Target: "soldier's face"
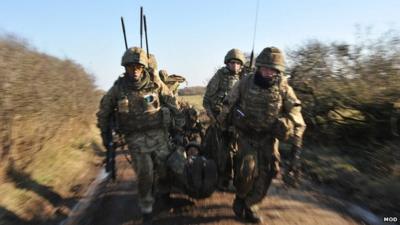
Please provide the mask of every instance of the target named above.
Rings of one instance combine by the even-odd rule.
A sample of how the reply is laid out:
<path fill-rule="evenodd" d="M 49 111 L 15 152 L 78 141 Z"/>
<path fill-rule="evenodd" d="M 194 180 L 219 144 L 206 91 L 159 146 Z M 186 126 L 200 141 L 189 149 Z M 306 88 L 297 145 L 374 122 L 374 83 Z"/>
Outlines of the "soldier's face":
<path fill-rule="evenodd" d="M 144 67 L 143 65 L 139 64 L 134 64 L 130 65 L 127 65 L 126 68 L 126 73 L 130 76 L 135 80 L 137 81 L 141 79 L 143 73 Z"/>
<path fill-rule="evenodd" d="M 232 60 L 230 61 L 229 61 L 227 65 L 229 70 L 235 73 L 236 74 L 237 74 L 241 71 L 242 65 L 242 63 L 238 60 Z"/>
<path fill-rule="evenodd" d="M 259 70 L 260 73 L 263 78 L 267 79 L 271 79 L 278 74 L 278 71 L 274 69 L 267 67 L 260 67 Z"/>

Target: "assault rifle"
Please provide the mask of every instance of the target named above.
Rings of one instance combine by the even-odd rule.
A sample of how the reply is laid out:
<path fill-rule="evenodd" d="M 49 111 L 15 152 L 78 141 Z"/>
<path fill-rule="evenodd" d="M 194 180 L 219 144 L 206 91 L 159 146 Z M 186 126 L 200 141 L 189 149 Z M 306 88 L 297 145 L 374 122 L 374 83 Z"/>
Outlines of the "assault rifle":
<path fill-rule="evenodd" d="M 106 149 L 105 167 L 105 171 L 110 174 L 111 177 L 114 182 L 116 178 L 115 155 L 116 157 L 116 146 L 114 142 L 113 141 L 113 133 L 112 129 L 108 129 L 107 131 L 103 133 L 103 139 Z"/>
<path fill-rule="evenodd" d="M 125 145 L 125 141 L 124 141 L 122 136 L 117 132 L 117 124 L 116 119 L 114 114 L 110 118 L 109 124 L 109 128 L 106 130 L 102 132 L 102 136 L 104 145 L 106 148 L 106 157 L 104 162 L 105 164 L 105 171 L 110 174 L 111 177 L 114 182 L 116 178 L 116 167 L 115 163 L 116 151 L 119 147 L 123 147 Z"/>

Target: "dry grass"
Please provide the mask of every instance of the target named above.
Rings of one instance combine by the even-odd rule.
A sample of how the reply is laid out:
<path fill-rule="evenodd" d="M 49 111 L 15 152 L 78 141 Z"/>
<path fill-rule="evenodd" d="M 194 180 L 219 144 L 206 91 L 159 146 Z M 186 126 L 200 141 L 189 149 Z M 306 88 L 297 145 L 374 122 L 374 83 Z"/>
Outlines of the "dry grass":
<path fill-rule="evenodd" d="M 94 81 L 91 75 L 87 74 L 81 66 L 69 60 L 61 60 L 45 54 L 39 53 L 26 44 L 12 38 L 0 38 L 0 218 L 1 224 L 24 224 L 28 222 L 37 224 L 41 221 L 56 218 L 58 207 L 63 207 L 65 202 L 73 202 L 73 197 L 79 195 L 90 181 L 87 177 L 93 175 L 95 165 L 99 163 L 100 159 L 92 149 L 92 144 L 96 145 L 96 138 L 97 134 L 93 126 L 95 113 L 99 99 L 99 93 L 95 88 Z"/>
<path fill-rule="evenodd" d="M 189 102 L 189 104 L 193 105 L 196 109 L 201 110 L 203 110 L 202 102 L 203 100 L 203 95 L 186 95 L 182 96 L 179 96 L 179 100 L 181 101 L 185 101 Z"/>
<path fill-rule="evenodd" d="M 10 162 L 6 168 L 6 179 L 0 185 L 0 206 L 6 208 L 22 220 L 28 221 L 53 217 L 57 209 L 64 206 L 65 201 L 78 197 L 91 180 L 87 178 L 94 177 L 95 168 L 101 161 L 101 156 L 95 156 L 92 147 L 100 142 L 96 138 L 98 133 L 93 128 L 77 137 L 73 133 L 69 133 L 63 129 L 64 136 L 57 136 L 48 140 L 43 146 L 40 151 L 30 156 L 30 164 L 21 171 L 21 166 L 18 160 Z M 4 219 L 0 214 L 0 220 Z"/>

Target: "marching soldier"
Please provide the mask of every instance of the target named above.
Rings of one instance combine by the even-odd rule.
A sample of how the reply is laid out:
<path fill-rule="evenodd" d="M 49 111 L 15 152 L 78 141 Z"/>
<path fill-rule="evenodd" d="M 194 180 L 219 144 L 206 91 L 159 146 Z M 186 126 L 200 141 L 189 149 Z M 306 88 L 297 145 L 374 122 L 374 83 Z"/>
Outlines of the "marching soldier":
<path fill-rule="evenodd" d="M 110 117 L 115 116 L 117 123 L 119 132 L 123 134 L 133 161 L 133 165 L 137 178 L 139 204 L 143 217 L 144 222 L 151 221 L 154 201 L 156 195 L 164 196 L 165 198 L 169 198 L 170 186 L 168 181 L 166 163 L 167 157 L 171 151 L 168 145 L 168 133 L 166 127 L 169 127 L 171 118 L 175 119 L 174 138 L 177 143 L 182 143 L 182 129 L 184 125 L 184 119 L 178 105 L 175 97 L 164 86 L 160 85 L 152 79 L 150 73 L 145 69 L 148 64 L 148 59 L 144 50 L 138 47 L 134 47 L 126 50 L 122 58 L 121 65 L 125 67 L 125 73 L 114 84 L 102 99 L 97 115 L 98 121 L 98 126 L 102 132 L 103 142 L 107 146 L 106 134 L 110 128 Z"/>
<path fill-rule="evenodd" d="M 261 202 L 265 196 L 273 178 L 279 171 L 279 160 L 278 143 L 279 139 L 292 141 L 292 145 L 290 161 L 291 166 L 285 176 L 295 176 L 298 163 L 298 159 L 302 142 L 302 137 L 306 127 L 301 112 L 301 103 L 288 83 L 284 75 L 285 66 L 282 52 L 273 46 L 264 49 L 256 59 L 256 72 L 247 76 L 235 84 L 228 97 L 228 104 L 224 106 L 222 112 L 218 118 L 220 122 L 226 121 L 227 115 L 232 114 L 232 121 L 238 133 L 238 151 L 234 167 L 235 172 L 234 183 L 236 190 L 236 197 L 233 204 L 233 212 L 239 217 L 253 223 L 259 223 L 262 219 L 257 213 L 257 204 Z"/>

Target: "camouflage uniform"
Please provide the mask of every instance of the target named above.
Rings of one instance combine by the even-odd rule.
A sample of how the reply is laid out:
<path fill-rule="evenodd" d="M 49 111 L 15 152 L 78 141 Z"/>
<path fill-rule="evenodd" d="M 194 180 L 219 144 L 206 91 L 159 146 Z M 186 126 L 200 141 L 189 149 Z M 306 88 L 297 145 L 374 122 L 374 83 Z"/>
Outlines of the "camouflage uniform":
<path fill-rule="evenodd" d="M 185 124 L 184 129 L 185 143 L 183 144 L 187 144 L 191 142 L 199 143 L 203 140 L 204 134 L 204 129 L 198 118 L 199 114 L 198 110 L 197 110 L 192 106 L 187 104 L 182 106 L 183 112 L 185 116 Z"/>
<path fill-rule="evenodd" d="M 235 137 L 235 133 L 231 130 L 226 129 L 226 127 L 222 128 L 216 124 L 211 124 L 206 135 L 206 142 L 210 142 L 210 145 L 206 143 L 207 148 L 214 146 L 213 149 L 207 149 L 205 150 L 210 152 L 208 155 L 217 162 L 219 173 L 219 188 L 223 190 L 227 188 L 232 177 L 232 159 L 236 146 Z M 208 84 L 206 90 L 203 100 L 203 106 L 211 120 L 212 121 L 216 121 L 215 120 L 221 111 L 223 105 L 227 100 L 228 93 L 229 93 L 234 85 L 241 77 L 240 72 L 237 74 L 228 69 L 228 65 L 217 71 Z M 245 58 L 242 52 L 237 49 L 232 49 L 225 55 L 224 63 L 227 64 L 233 59 L 238 60 L 243 64 L 245 63 Z M 211 143 L 220 143 L 216 145 Z M 219 139 L 221 140 L 214 140 Z"/>
<path fill-rule="evenodd" d="M 132 80 L 129 75 L 125 74 L 118 79 L 102 99 L 99 110 L 97 114 L 98 120 L 98 126 L 102 133 L 110 128 L 110 117 L 114 114 L 116 118 L 119 132 L 123 134 L 133 161 L 133 167 L 136 173 L 138 181 L 139 203 L 142 213 L 147 214 L 151 213 L 154 201 L 155 194 L 169 192 L 169 185 L 167 181 L 166 167 L 165 163 L 170 151 L 168 144 L 168 134 L 165 128 L 169 126 L 169 113 L 173 114 L 176 128 L 181 130 L 184 124 L 184 119 L 181 113 L 175 97 L 167 90 L 152 80 L 148 71 L 144 70 L 140 80 L 136 81 Z M 122 65 L 125 66 L 129 63 L 133 63 L 147 65 L 147 57 L 143 50 L 135 47 L 127 50 L 122 59 Z"/>
<path fill-rule="evenodd" d="M 178 94 L 178 89 L 181 83 L 185 82 L 187 80 L 182 76 L 174 74 L 170 75 L 169 75 L 167 71 L 165 70 L 160 70 L 159 72 L 159 76 L 162 82 L 164 82 L 166 85 L 172 92 L 177 98 Z"/>
<path fill-rule="evenodd" d="M 223 67 L 217 71 L 208 84 L 206 90 L 203 100 L 203 106 L 209 116 L 215 117 L 216 119 L 222 108 L 223 102 L 225 101 L 228 94 L 236 82 L 240 79 L 240 75 L 232 73 L 227 67 Z M 236 59 L 244 63 L 245 59 L 243 54 L 240 50 L 236 49 L 231 49 L 227 54 L 224 61 L 226 65 L 231 59 Z"/>
<path fill-rule="evenodd" d="M 301 104 L 299 100 L 283 75 L 284 67 L 284 62 L 282 54 L 278 49 L 273 47 L 264 49 L 257 58 L 256 63 L 257 68 L 262 67 L 267 67 L 275 69 L 278 73 L 272 80 L 268 87 L 261 87 L 255 83 L 255 74 L 250 74 L 236 84 L 232 90 L 228 98 L 228 103 L 224 108 L 218 121 L 222 121 L 226 119 L 226 115 L 232 113 L 232 121 L 238 132 L 238 154 L 235 160 L 235 173 L 234 184 L 236 188 L 236 197 L 233 207 L 235 214 L 240 217 L 244 217 L 254 222 L 260 222 L 256 213 L 257 203 L 260 203 L 266 194 L 273 178 L 279 170 L 279 165 L 278 138 L 290 136 L 292 142 L 294 146 L 301 147 L 302 136 L 305 129 L 305 124 L 301 114 Z M 279 130 L 279 134 L 276 133 L 278 128 L 285 127 Z"/>

